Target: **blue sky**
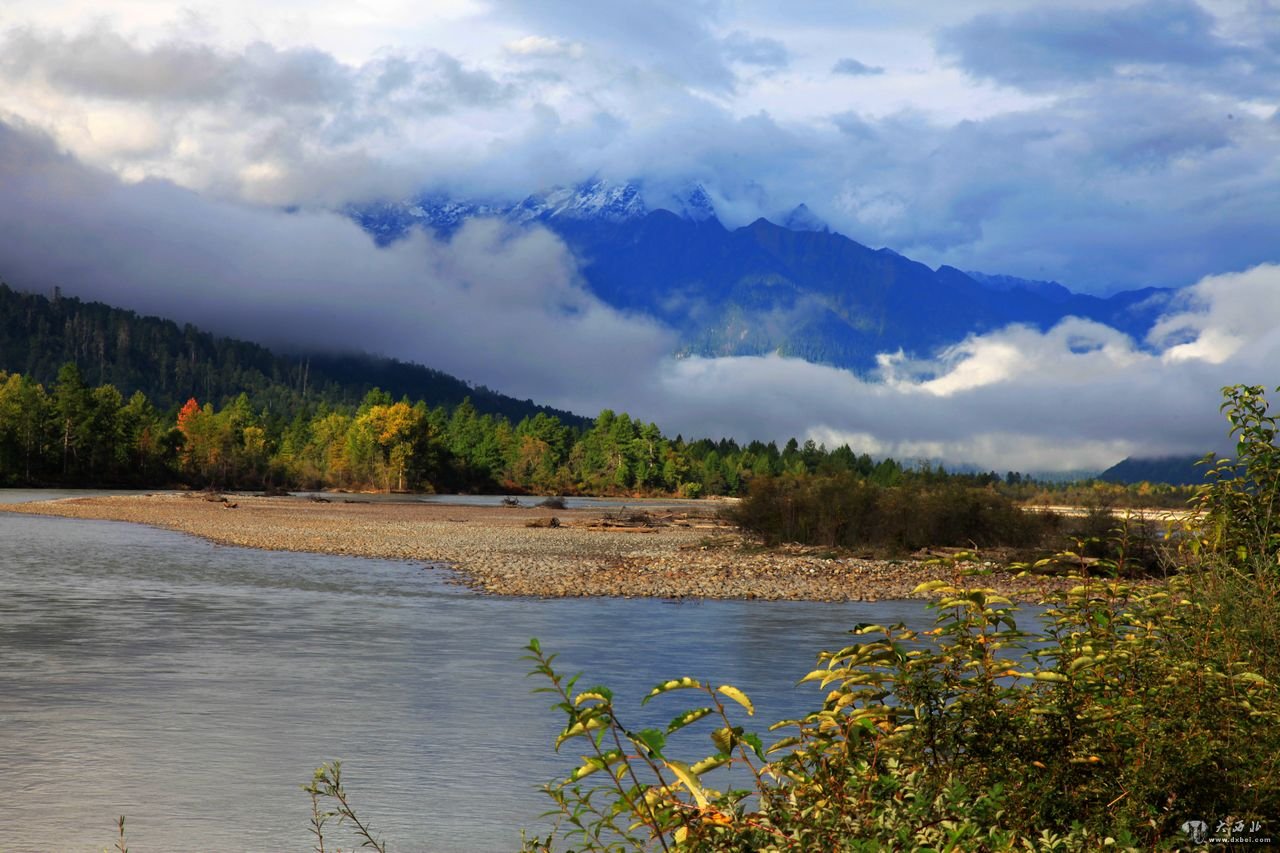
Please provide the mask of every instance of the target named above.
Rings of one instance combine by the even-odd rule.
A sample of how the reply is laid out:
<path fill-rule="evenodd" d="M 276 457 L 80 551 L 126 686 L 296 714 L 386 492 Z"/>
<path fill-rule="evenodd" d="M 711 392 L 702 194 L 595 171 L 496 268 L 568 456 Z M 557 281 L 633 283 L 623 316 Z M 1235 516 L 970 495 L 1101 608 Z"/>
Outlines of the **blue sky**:
<path fill-rule="evenodd" d="M 52 1 L 0 6 L 0 198 L 20 199 L 61 234 L 45 248 L 29 223 L 13 222 L 0 254 L 9 283 L 44 286 L 57 266 L 65 290 L 179 313 L 200 300 L 172 282 L 177 269 L 236 294 L 208 260 L 207 239 L 229 254 L 245 245 L 240 273 L 260 280 L 231 317 L 211 303 L 196 316 L 244 333 L 281 326 L 272 314 L 311 294 L 319 330 L 355 291 L 424 302 L 413 316 L 451 346 L 433 346 L 409 330 L 378 336 L 376 311 L 358 337 L 377 339 L 390 354 L 417 359 L 518 394 L 591 411 L 600 404 L 643 410 L 669 428 L 771 438 L 784 431 L 855 440 L 868 450 L 1065 466 L 1111 462 L 1145 442 L 1183 450 L 1220 433 L 1215 417 L 1196 418 L 1152 439 L 1142 411 L 1177 420 L 1182 406 L 1214 406 L 1218 386 L 1230 381 L 1277 382 L 1265 369 L 1277 284 L 1272 286 L 1280 208 L 1280 11 L 1274 2 L 866 3 L 647 2 L 250 2 L 170 4 L 150 0 Z M 701 181 L 730 226 L 804 203 L 853 239 L 936 264 L 1053 280 L 1096 294 L 1149 285 L 1199 288 L 1172 312 L 1161 342 L 1110 341 L 1106 365 L 1074 363 L 1082 377 L 1060 375 L 1055 338 L 1008 330 L 937 355 L 950 381 L 928 389 L 888 367 L 877 384 L 777 360 L 668 361 L 666 331 L 592 302 L 575 281 L 574 261 L 548 234 L 513 243 L 478 231 L 470 237 L 478 259 L 430 242 L 379 255 L 323 211 L 431 187 L 467 197 L 510 198 L 595 175 L 660 188 Z M 543 330 L 565 357 L 612 339 L 651 370 L 631 387 L 606 390 L 588 369 L 566 371 L 532 350 L 511 368 L 510 336 L 468 342 L 446 331 L 485 324 Z M 1078 399 L 1082 414 L 1058 427 L 1049 405 L 1036 416 L 1040 387 Z M 1133 413 L 1105 423 L 1102 392 L 1128 386 L 1148 394 L 1129 400 Z M 314 240 L 348 247 L 322 271 L 297 260 Z M 567 331 L 542 306 L 568 297 L 586 307 Z M 778 382 L 778 409 L 809 414 L 787 419 L 745 404 Z M 725 386 L 725 399 L 682 393 L 712 376 Z M 512 282 L 481 300 L 459 281 Z M 67 261 L 69 243 L 96 257 L 96 267 Z M 844 387 L 849 406 L 830 410 L 831 387 Z M 354 347 L 339 323 L 324 334 Z M 1048 371 L 1039 381 L 1018 365 L 1040 364 Z M 518 290 L 520 266 L 541 270 Z M 351 281 L 366 269 L 383 270 L 377 281 Z M 105 257 L 120 264 L 111 276 L 97 273 Z M 447 289 L 432 296 L 426 278 Z"/>

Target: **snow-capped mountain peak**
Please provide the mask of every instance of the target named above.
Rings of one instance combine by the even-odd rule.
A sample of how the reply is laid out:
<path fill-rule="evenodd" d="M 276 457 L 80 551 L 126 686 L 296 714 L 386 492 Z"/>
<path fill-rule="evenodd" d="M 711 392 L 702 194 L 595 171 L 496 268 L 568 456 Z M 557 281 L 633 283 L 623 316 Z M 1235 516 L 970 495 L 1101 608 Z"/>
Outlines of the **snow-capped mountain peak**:
<path fill-rule="evenodd" d="M 819 217 L 805 204 L 801 203 L 788 213 L 780 224 L 785 228 L 795 231 L 827 232 L 831 230 L 826 222 Z"/>
<path fill-rule="evenodd" d="M 670 210 L 686 219 L 696 222 L 706 221 L 717 217 L 713 201 L 701 183 L 694 185 L 685 192 L 677 193 L 673 197 L 673 205 Z"/>
<path fill-rule="evenodd" d="M 468 219 L 480 217 L 500 218 L 520 225 L 555 219 L 590 220 L 618 223 L 641 219 L 654 209 L 667 209 L 687 220 L 699 222 L 715 218 L 716 213 L 712 199 L 700 183 L 664 198 L 646 200 L 644 186 L 638 182 L 618 183 L 596 178 L 573 187 L 559 187 L 529 196 L 517 203 L 459 201 L 439 194 L 427 194 L 402 202 L 386 202 L 348 208 L 346 212 L 383 243 L 397 239 L 415 225 L 424 226 L 444 237 L 451 236 Z"/>

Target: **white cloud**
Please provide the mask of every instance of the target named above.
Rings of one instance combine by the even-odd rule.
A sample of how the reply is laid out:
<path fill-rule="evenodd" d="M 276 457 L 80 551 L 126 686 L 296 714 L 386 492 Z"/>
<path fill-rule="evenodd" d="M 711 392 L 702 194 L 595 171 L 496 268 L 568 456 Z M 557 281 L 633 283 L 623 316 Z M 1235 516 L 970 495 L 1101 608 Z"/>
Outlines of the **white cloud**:
<path fill-rule="evenodd" d="M 543 36 L 529 35 L 507 42 L 503 47 L 509 53 L 519 56 L 544 57 L 557 57 L 566 56 L 572 58 L 580 58 L 584 52 L 584 47 L 579 43 L 571 43 Z"/>
<path fill-rule="evenodd" d="M 7 202 L 0 207 L 0 274 L 12 286 L 44 293 L 59 285 L 65 294 L 100 300 L 262 342 L 295 347 L 370 351 L 417 361 L 474 381 L 544 399 L 559 399 L 615 383 L 619 364 L 652 364 L 674 345 L 667 332 L 648 320 L 623 316 L 589 295 L 581 285 L 575 260 L 560 240 L 544 229 L 515 231 L 492 220 L 470 222 L 447 244 L 420 234 L 382 250 L 351 221 L 331 213 L 289 213 L 211 200 L 162 182 L 126 185 L 59 155 L 40 139 L 0 124 L 0 191 Z"/>
<path fill-rule="evenodd" d="M 1155 345 L 1164 347 L 1164 358 L 1170 362 L 1197 359 L 1220 365 L 1251 344 L 1272 340 L 1280 331 L 1280 265 L 1264 264 L 1242 272 L 1208 277 L 1179 293 L 1171 312 L 1154 325 L 1147 339 Z"/>
<path fill-rule="evenodd" d="M 781 440 L 793 435 L 835 445 L 846 442 L 857 451 L 906 459 L 930 458 L 1000 470 L 1072 470 L 1104 468 L 1131 454 L 1201 453 L 1224 446 L 1225 424 L 1218 412 L 1218 388 L 1231 383 L 1276 384 L 1274 366 L 1280 359 L 1280 266 L 1266 265 L 1243 272 L 1208 277 L 1193 288 L 1188 302 L 1162 322 L 1181 342 L 1150 350 L 1108 327 L 1072 317 L 1044 332 L 1017 325 L 972 337 L 926 361 L 909 362 L 900 356 L 882 355 L 879 380 L 862 379 L 839 369 L 778 357 L 664 360 L 651 387 L 631 392 L 668 430 Z M 1208 344 L 1229 335 L 1238 342 L 1226 355 Z"/>

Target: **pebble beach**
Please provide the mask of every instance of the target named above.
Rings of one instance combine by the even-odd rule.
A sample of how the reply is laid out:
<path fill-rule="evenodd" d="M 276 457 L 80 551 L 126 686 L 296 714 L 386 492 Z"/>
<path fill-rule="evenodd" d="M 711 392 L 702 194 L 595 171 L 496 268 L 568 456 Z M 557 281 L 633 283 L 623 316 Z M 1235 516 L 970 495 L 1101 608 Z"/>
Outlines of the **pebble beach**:
<path fill-rule="evenodd" d="M 75 498 L 0 506 L 0 511 L 139 523 L 199 536 L 222 544 L 261 549 L 312 552 L 410 561 L 452 572 L 455 581 L 488 594 L 541 597 L 616 596 L 634 597 L 844 601 L 866 601 L 911 598 L 917 585 L 933 579 L 953 580 L 953 570 L 921 559 L 877 560 L 796 547 L 765 548 L 721 518 L 715 505 L 690 510 L 656 506 L 648 510 L 641 501 L 624 512 L 616 510 L 365 502 L 337 496 L 323 501 L 297 497 L 227 496 L 226 501 L 192 493 Z M 1032 600 L 1065 583 L 1060 578 L 1020 576 L 998 570 L 976 582 L 1014 598 Z"/>

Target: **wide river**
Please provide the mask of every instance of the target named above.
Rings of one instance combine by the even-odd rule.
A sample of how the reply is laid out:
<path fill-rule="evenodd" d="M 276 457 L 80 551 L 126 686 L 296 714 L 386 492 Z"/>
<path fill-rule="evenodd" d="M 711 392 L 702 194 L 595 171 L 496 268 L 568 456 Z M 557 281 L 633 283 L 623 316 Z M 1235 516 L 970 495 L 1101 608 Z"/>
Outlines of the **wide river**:
<path fill-rule="evenodd" d="M 340 758 L 354 805 L 395 850 L 498 851 L 518 849 L 520 827 L 536 827 L 549 802 L 536 786 L 572 768 L 579 752 L 551 750 L 559 721 L 518 657 L 531 636 L 561 654 L 559 666 L 615 688 L 633 726 L 666 722 L 691 699 L 677 692 L 639 711 L 637 702 L 656 681 L 683 674 L 736 684 L 753 696 L 759 725 L 816 707 L 821 692 L 794 683 L 814 666 L 816 652 L 846 645 L 848 627 L 862 621 L 928 624 L 932 618 L 920 602 L 849 603 L 735 602 L 674 603 L 647 599 L 534 600 L 484 596 L 450 584 L 447 571 L 410 563 L 238 549 L 144 526 L 2 514 L 0 524 L 0 758 L 6 790 L 0 813 L 0 852 L 102 850 L 115 842 L 115 817 L 126 814 L 130 850 L 311 850 L 308 797 L 299 789 L 321 762 Z M 329 842 L 355 847 L 345 828 L 333 828 Z"/>

